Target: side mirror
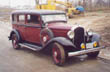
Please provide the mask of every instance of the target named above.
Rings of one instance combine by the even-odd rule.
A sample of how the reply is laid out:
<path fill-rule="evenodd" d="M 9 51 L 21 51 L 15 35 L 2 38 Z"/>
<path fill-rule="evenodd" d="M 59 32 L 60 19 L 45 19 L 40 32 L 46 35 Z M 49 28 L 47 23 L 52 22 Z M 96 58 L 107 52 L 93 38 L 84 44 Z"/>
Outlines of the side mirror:
<path fill-rule="evenodd" d="M 44 28 L 48 26 L 48 23 L 43 23 L 42 26 L 42 28 Z"/>

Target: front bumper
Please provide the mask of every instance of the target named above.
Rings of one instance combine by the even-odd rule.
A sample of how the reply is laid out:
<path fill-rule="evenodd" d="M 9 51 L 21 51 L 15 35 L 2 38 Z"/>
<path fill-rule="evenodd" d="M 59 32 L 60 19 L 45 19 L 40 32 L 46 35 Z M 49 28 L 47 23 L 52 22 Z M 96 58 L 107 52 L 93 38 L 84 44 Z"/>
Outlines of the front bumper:
<path fill-rule="evenodd" d="M 105 46 L 101 46 L 103 47 L 92 48 L 84 50 L 73 52 L 69 52 L 68 55 L 69 57 L 74 56 L 76 56 L 89 53 L 92 52 L 100 51 L 100 50 L 105 48 Z"/>

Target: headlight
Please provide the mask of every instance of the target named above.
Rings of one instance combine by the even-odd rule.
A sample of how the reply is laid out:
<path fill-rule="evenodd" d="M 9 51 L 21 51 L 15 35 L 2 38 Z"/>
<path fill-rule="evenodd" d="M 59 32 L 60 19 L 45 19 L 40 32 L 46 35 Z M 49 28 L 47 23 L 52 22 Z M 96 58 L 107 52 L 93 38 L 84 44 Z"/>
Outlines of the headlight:
<path fill-rule="evenodd" d="M 88 35 L 91 36 L 93 35 L 93 31 L 94 30 L 90 29 L 88 30 L 87 31 Z"/>
<path fill-rule="evenodd" d="M 93 35 L 93 32 L 88 32 L 88 35 L 91 36 Z"/>
<path fill-rule="evenodd" d="M 67 34 L 70 39 L 73 39 L 74 35 L 74 32 L 73 31 L 69 31 Z"/>

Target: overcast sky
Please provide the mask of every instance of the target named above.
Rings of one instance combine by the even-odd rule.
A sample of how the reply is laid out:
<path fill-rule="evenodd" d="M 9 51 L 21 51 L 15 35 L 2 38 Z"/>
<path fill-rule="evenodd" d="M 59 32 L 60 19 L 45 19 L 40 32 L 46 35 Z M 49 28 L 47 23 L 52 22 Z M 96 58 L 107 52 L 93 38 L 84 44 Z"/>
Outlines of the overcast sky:
<path fill-rule="evenodd" d="M 35 6 L 35 0 L 0 0 L 0 6 L 12 6 L 10 7 L 18 6 L 22 6 L 26 5 Z M 69 0 L 71 3 L 71 1 L 75 1 L 75 2 L 79 0 Z M 65 0 L 57 0 L 60 1 L 67 1 Z M 108 0 L 104 0 L 102 1 L 106 1 Z M 44 1 L 46 0 L 43 0 Z M 40 0 L 40 1 L 41 1 L 41 0 Z"/>
<path fill-rule="evenodd" d="M 35 0 L 0 0 L 0 6 L 9 6 L 13 7 L 18 6 L 22 6 L 26 5 L 35 6 Z M 67 1 L 65 0 L 57 0 L 60 1 Z M 46 0 L 42 0 L 44 1 Z M 68 0 L 70 1 L 72 0 Z"/>
<path fill-rule="evenodd" d="M 0 6 L 9 6 L 9 5 L 13 7 L 14 6 L 19 6 L 17 5 L 22 6 L 26 5 L 35 6 L 35 0 L 0 0 Z"/>

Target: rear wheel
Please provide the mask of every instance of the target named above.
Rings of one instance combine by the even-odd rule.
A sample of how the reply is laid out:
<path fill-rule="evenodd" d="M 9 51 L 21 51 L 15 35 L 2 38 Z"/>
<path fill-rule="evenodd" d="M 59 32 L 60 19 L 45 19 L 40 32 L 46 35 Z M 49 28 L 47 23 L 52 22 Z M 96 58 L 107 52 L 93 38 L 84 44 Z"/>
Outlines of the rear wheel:
<path fill-rule="evenodd" d="M 14 35 L 13 33 L 12 38 L 12 44 L 14 49 L 19 49 L 20 47 L 19 42 L 18 44 L 18 39 L 15 33 Z"/>
<path fill-rule="evenodd" d="M 64 47 L 57 43 L 54 43 L 52 50 L 52 56 L 55 64 L 59 66 L 62 66 L 64 63 L 66 59 L 66 55 L 65 52 Z"/>

